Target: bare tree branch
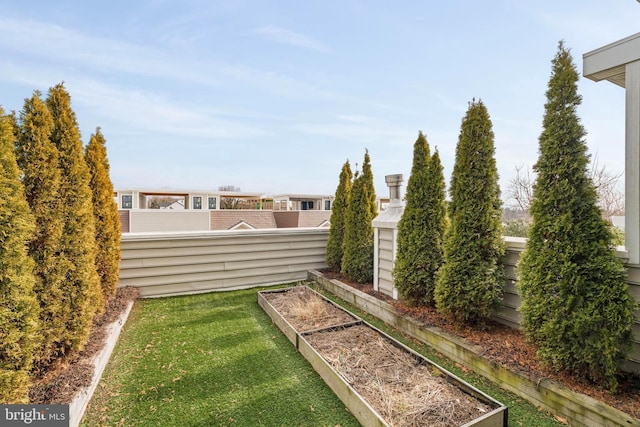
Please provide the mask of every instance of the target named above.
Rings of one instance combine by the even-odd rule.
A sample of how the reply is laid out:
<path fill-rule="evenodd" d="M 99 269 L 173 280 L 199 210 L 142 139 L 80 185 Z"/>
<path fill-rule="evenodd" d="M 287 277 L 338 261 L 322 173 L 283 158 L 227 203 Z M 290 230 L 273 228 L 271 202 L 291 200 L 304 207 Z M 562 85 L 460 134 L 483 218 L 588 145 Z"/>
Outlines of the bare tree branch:
<path fill-rule="evenodd" d="M 508 193 L 509 196 L 515 203 L 514 207 L 528 214 L 533 196 L 533 183 L 529 167 L 525 168 L 523 164 L 515 167 L 516 171 L 516 176 L 512 178 L 509 184 Z"/>
<path fill-rule="evenodd" d="M 625 208 L 624 201 L 624 192 L 619 187 L 620 180 L 623 175 L 623 172 L 615 173 L 607 169 L 605 165 L 600 166 L 597 154 L 593 156 L 589 173 L 597 194 L 597 202 L 602 212 L 603 217 L 610 221 L 612 216 L 624 215 Z M 509 183 L 507 194 L 512 202 L 512 207 L 528 214 L 533 198 L 533 186 L 535 179 L 532 175 L 530 168 L 523 165 L 515 165 L 516 175 Z"/>

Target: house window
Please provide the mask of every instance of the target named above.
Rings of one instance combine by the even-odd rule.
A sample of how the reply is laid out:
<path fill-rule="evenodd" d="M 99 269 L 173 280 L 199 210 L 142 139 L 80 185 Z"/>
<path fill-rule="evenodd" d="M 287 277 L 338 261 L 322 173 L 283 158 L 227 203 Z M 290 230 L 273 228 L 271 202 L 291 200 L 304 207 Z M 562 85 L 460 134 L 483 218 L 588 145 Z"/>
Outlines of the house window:
<path fill-rule="evenodd" d="M 329 200 L 325 200 L 324 204 L 325 206 L 324 205 L 324 210 L 328 211 L 331 210 L 331 201 Z"/>
<path fill-rule="evenodd" d="M 209 197 L 208 200 L 208 208 L 214 210 L 215 210 L 217 205 L 217 201 L 216 197 Z"/>
<path fill-rule="evenodd" d="M 132 209 L 132 195 L 122 195 L 122 209 Z"/>
<path fill-rule="evenodd" d="M 202 197 L 200 196 L 194 196 L 193 199 L 193 209 L 202 209 Z"/>
<path fill-rule="evenodd" d="M 312 201 L 302 201 L 301 204 L 301 210 L 313 210 L 314 208 L 314 202 Z"/>

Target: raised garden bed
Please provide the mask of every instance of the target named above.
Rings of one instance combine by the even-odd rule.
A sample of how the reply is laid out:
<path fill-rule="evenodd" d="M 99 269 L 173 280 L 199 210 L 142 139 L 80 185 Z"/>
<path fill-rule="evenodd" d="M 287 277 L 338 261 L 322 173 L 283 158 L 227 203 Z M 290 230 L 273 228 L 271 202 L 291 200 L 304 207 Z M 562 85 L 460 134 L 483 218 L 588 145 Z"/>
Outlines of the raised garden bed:
<path fill-rule="evenodd" d="M 507 408 L 503 405 L 369 324 L 341 308 L 306 286 L 258 292 L 258 302 L 271 318 L 363 425 L 372 426 L 506 426 L 507 422 Z"/>
<path fill-rule="evenodd" d="M 463 365 L 493 382 L 536 405 L 566 420 L 569 425 L 610 426 L 640 426 L 640 420 L 628 414 L 588 396 L 571 390 L 559 383 L 547 378 L 535 380 L 490 360 L 482 355 L 483 349 L 447 332 L 437 327 L 426 326 L 419 321 L 406 316 L 396 310 L 393 305 L 337 280 L 326 277 L 319 271 L 309 270 L 308 279 L 314 281 L 327 291 L 357 308 L 379 319 L 402 332 L 407 334 L 430 346 L 448 358 Z"/>

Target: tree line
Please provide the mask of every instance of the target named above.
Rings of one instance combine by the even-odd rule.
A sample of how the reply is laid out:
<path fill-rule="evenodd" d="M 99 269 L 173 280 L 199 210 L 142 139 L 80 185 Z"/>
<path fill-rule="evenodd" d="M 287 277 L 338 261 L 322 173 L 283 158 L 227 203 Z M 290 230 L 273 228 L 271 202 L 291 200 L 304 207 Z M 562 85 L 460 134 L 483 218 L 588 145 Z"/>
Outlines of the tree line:
<path fill-rule="evenodd" d="M 0 403 L 29 403 L 28 392 L 33 380 L 44 375 L 53 364 L 82 350 L 87 341 L 94 317 L 103 311 L 106 303 L 115 295 L 118 280 L 120 256 L 120 223 L 109 172 L 105 139 L 99 127 L 91 136 L 87 145 L 83 146 L 76 117 L 71 107 L 71 97 L 61 82 L 50 88 L 45 99 L 37 90 L 25 101 L 21 112 L 7 114 L 0 106 L 0 316 Z"/>
<path fill-rule="evenodd" d="M 624 266 L 613 251 L 614 234 L 599 205 L 583 128 L 576 113 L 582 98 L 577 92 L 578 73 L 569 50 L 560 41 L 548 85 L 538 159 L 533 168 L 537 178 L 530 188 L 531 225 L 526 230 L 528 239 L 517 269 L 519 291 L 521 298 L 522 329 L 527 339 L 537 347 L 540 361 L 553 369 L 587 379 L 612 391 L 617 387 L 616 374 L 632 345 L 633 312 L 637 306 L 626 283 Z M 473 99 L 462 121 L 449 188 L 449 201 L 445 201 L 445 184 L 438 150 L 432 156 L 426 137 L 420 132 L 413 148 L 413 163 L 405 197 L 405 209 L 398 225 L 396 254 L 393 272 L 394 285 L 409 304 L 431 306 L 454 322 L 482 328 L 496 311 L 502 298 L 506 280 L 503 264 L 505 245 L 503 240 L 502 211 L 491 119 L 483 102 Z M 327 247 L 327 264 L 350 280 L 362 283 L 370 282 L 373 276 L 373 229 L 368 187 L 364 186 L 365 173 L 353 179 L 348 160 L 342 168 L 332 210 L 331 225 Z M 368 152 L 364 162 L 370 170 Z"/>

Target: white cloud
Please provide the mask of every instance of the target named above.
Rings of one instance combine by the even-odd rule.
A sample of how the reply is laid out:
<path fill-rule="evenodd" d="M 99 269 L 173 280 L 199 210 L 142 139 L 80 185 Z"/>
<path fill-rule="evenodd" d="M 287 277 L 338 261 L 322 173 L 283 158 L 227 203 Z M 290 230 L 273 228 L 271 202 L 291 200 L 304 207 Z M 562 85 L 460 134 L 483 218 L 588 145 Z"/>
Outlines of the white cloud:
<path fill-rule="evenodd" d="M 95 37 L 56 25 L 38 21 L 0 18 L 0 49 L 29 58 L 38 65 L 30 67 L 29 74 L 42 74 L 41 69 L 50 68 L 46 73 L 63 75 L 71 70 L 75 73 L 80 73 L 85 68 L 90 68 L 92 73 L 99 72 L 125 73 L 145 77 L 155 77 L 208 86 L 226 86 L 239 83 L 253 86 L 270 93 L 292 98 L 333 98 L 337 96 L 316 86 L 280 73 L 256 69 L 238 64 L 230 64 L 209 59 L 186 57 L 178 57 L 173 53 L 117 40 Z M 19 74 L 13 73 L 15 79 L 23 79 Z M 55 45 L 55 49 L 46 47 Z M 3 81 L 8 76 L 0 77 Z M 309 46 L 313 45 L 309 39 Z"/>
<path fill-rule="evenodd" d="M 6 63 L 0 80 L 19 81 L 26 83 L 43 82 L 48 87 L 51 83 L 52 76 L 59 76 L 53 81 L 69 80 L 71 75 L 81 75 L 85 73 L 120 76 L 124 73 L 139 77 L 163 78 L 168 80 L 207 87 L 231 87 L 235 85 L 254 87 L 264 92 L 295 99 L 333 99 L 341 97 L 316 85 L 282 73 L 257 69 L 240 64 L 230 64 L 210 56 L 208 52 L 197 55 L 177 57 L 182 54 L 111 39 L 96 37 L 49 23 L 27 20 L 0 18 L 0 52 L 5 52 L 5 61 L 10 65 L 13 58 L 19 59 L 23 67 L 6 70 Z M 297 43 L 308 43 L 308 47 L 320 48 L 321 44 L 314 44 L 311 40 L 300 37 Z M 24 79 L 23 70 L 31 76 L 28 82 Z"/>
<path fill-rule="evenodd" d="M 339 115 L 336 117 L 340 120 L 357 124 L 365 124 L 374 123 L 377 119 L 368 116 L 362 115 Z"/>
<path fill-rule="evenodd" d="M 90 36 L 74 30 L 43 22 L 5 18 L 0 20 L 0 46 L 5 50 L 36 59 L 46 59 L 54 62 L 85 66 L 105 71 L 115 71 L 147 76 L 169 76 L 175 78 L 205 80 L 205 75 L 197 75 L 189 68 L 181 66 L 181 62 L 163 52 L 154 49 L 116 40 Z"/>
<path fill-rule="evenodd" d="M 255 137 L 269 135 L 267 131 L 256 127 L 241 118 L 236 120 L 223 119 L 212 109 L 198 105 L 179 105 L 172 102 L 160 95 L 139 90 L 132 91 L 119 88 L 114 86 L 88 79 L 81 79 L 68 85 L 75 101 L 90 107 L 92 111 L 102 116 L 122 123 L 132 128 L 142 129 L 160 133 L 188 137 L 218 139 L 231 139 Z"/>
<path fill-rule="evenodd" d="M 376 123 L 302 123 L 292 126 L 294 130 L 313 136 L 318 136 L 332 139 L 333 140 L 345 140 L 357 144 L 380 144 L 392 146 L 395 145 L 404 145 L 408 142 L 413 142 L 418 131 L 411 130 L 388 124 L 378 122 Z"/>
<path fill-rule="evenodd" d="M 255 33 L 265 36 L 266 38 L 276 42 L 282 43 L 317 51 L 324 53 L 331 53 L 332 49 L 326 44 L 299 33 L 272 25 L 268 25 L 266 26 L 260 27 L 254 30 Z"/>

